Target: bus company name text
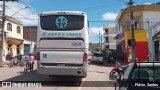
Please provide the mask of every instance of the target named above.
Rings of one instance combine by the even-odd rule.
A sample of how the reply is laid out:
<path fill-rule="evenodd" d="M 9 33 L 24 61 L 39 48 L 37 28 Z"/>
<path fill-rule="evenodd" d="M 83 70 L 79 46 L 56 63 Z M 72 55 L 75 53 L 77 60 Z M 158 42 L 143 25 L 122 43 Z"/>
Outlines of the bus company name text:
<path fill-rule="evenodd" d="M 64 33 L 60 32 L 56 33 L 50 33 L 44 32 L 43 31 L 42 36 L 58 36 L 62 37 L 63 35 L 63 37 L 68 36 L 77 36 L 81 37 L 83 35 L 80 33 Z"/>

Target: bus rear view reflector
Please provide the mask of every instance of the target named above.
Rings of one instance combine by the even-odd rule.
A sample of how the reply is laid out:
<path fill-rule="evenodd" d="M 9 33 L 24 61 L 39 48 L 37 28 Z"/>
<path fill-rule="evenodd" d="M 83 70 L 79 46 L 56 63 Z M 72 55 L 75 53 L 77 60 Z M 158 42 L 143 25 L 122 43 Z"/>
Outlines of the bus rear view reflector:
<path fill-rule="evenodd" d="M 83 61 L 87 61 L 88 59 L 88 55 L 85 51 L 83 57 Z"/>

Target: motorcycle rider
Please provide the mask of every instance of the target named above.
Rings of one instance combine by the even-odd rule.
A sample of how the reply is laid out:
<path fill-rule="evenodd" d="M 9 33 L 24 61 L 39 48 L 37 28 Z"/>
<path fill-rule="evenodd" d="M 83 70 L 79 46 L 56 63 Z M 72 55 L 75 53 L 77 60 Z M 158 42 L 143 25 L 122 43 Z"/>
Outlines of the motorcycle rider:
<path fill-rule="evenodd" d="M 30 53 L 29 56 L 28 61 L 31 65 L 31 69 L 33 70 L 34 63 L 35 59 L 35 57 L 33 53 Z M 28 65 L 28 67 L 29 67 L 29 66 Z"/>

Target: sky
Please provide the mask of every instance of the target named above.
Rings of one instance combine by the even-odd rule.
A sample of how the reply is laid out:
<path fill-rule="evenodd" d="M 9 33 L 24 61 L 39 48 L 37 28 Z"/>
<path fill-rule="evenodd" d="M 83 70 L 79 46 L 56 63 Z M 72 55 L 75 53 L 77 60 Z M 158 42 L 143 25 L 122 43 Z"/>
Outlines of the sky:
<path fill-rule="evenodd" d="M 9 16 L 11 16 L 23 22 L 24 26 L 31 26 L 38 25 L 38 14 L 42 13 L 40 12 L 59 11 L 69 10 L 76 11 L 82 11 L 86 13 L 88 17 L 89 23 L 89 39 L 90 43 L 98 43 L 99 41 L 98 34 L 99 36 L 99 29 L 101 33 L 103 36 L 104 31 L 103 30 L 103 26 L 106 25 L 112 27 L 114 26 L 115 20 L 120 10 L 126 8 L 127 6 L 126 2 L 127 3 L 130 1 L 128 0 L 19 0 L 19 2 L 7 2 L 6 7 L 6 14 Z M 134 5 L 146 4 L 150 4 L 160 2 L 159 0 L 132 0 L 135 2 Z M 0 6 L 2 3 L 3 2 L 0 2 Z M 25 7 L 29 7 L 25 9 L 24 9 Z M 2 10 L 1 6 L 0 9 Z"/>

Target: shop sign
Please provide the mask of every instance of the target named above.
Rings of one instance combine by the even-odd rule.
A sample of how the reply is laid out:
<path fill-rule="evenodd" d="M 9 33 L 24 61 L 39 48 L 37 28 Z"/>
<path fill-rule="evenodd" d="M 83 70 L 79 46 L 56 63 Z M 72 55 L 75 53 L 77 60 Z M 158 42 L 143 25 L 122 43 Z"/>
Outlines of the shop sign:
<path fill-rule="evenodd" d="M 20 40 L 8 38 L 7 41 L 7 43 L 12 44 L 17 44 L 18 45 L 23 44 L 23 40 Z"/>

